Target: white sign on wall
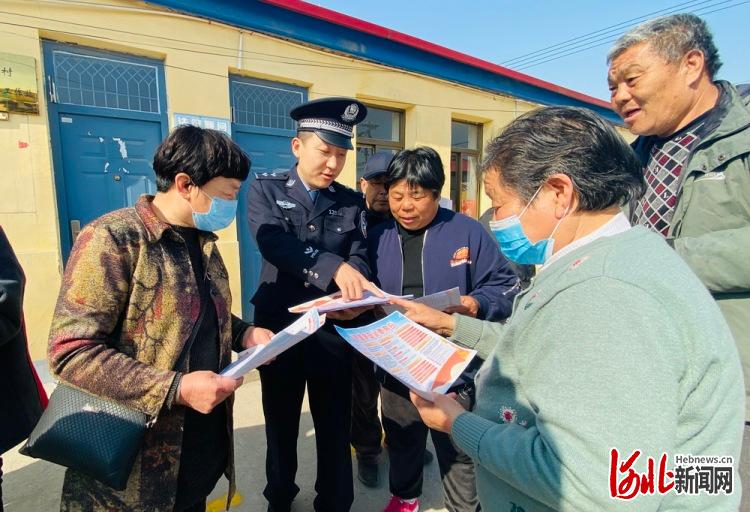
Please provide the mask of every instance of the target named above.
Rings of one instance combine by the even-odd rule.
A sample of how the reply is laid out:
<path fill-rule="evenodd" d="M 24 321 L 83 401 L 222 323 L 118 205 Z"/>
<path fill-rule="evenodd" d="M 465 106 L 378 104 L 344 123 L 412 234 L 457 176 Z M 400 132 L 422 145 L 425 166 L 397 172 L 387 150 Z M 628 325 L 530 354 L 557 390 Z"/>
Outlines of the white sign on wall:
<path fill-rule="evenodd" d="M 178 127 L 176 126 L 187 124 L 206 129 L 210 129 L 220 131 L 231 137 L 231 124 L 228 119 L 204 116 L 189 114 L 175 113 L 174 118 L 173 127 Z"/>

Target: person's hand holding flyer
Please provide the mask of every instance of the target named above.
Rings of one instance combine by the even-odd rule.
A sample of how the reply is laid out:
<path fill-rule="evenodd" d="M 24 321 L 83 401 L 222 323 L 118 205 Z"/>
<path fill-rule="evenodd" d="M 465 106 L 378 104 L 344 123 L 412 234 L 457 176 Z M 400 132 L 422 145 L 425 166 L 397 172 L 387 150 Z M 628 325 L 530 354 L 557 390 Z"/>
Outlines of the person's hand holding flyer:
<path fill-rule="evenodd" d="M 455 287 L 450 289 L 428 295 L 411 300 L 415 303 L 420 303 L 440 311 L 445 311 L 450 308 L 462 306 L 461 296 L 459 287 Z M 405 313 L 405 308 L 392 301 L 382 307 L 385 313 L 389 314 L 395 311 Z"/>
<path fill-rule="evenodd" d="M 252 346 L 246 350 L 238 354 L 238 359 L 226 367 L 219 375 L 238 378 L 263 364 L 270 361 L 282 353 L 317 331 L 325 323 L 326 315 L 319 315 L 317 310 L 313 308 L 290 325 L 272 337 L 270 341 L 265 344 Z"/>

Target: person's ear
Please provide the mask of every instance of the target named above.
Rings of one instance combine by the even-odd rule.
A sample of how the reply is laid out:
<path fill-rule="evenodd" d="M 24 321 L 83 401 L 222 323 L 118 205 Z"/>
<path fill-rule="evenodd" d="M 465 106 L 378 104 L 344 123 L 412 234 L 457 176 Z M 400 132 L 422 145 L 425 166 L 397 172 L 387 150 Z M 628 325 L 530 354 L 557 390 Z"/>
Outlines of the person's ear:
<path fill-rule="evenodd" d="M 301 153 L 301 149 L 303 144 L 302 140 L 298 137 L 294 137 L 291 142 L 291 148 L 293 155 L 294 153 L 295 158 L 299 159 Z"/>
<path fill-rule="evenodd" d="M 700 50 L 695 49 L 688 52 L 683 58 L 681 64 L 681 70 L 689 87 L 695 87 L 703 75 L 706 66 L 705 57 Z"/>
<path fill-rule="evenodd" d="M 175 177 L 174 186 L 178 193 L 185 199 L 189 199 L 194 185 L 191 178 L 185 173 L 178 173 Z"/>
<path fill-rule="evenodd" d="M 568 213 L 574 209 L 574 205 L 576 198 L 576 194 L 572 179 L 567 174 L 558 173 L 550 176 L 547 181 L 546 186 L 551 188 L 554 195 L 554 213 L 557 219 L 561 219 Z"/>

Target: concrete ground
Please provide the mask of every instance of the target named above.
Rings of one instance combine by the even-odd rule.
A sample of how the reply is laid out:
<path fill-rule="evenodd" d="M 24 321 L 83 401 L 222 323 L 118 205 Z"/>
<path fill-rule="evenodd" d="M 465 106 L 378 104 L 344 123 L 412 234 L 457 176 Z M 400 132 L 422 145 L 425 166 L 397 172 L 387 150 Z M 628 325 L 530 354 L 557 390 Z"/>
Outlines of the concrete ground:
<path fill-rule="evenodd" d="M 246 377 L 245 384 L 238 390 L 235 405 L 235 445 L 238 493 L 230 510 L 234 512 L 260 512 L 266 510 L 267 504 L 262 495 L 264 485 L 265 443 L 264 420 L 261 407 L 260 386 L 257 373 L 253 372 Z M 16 448 L 3 455 L 2 493 L 6 512 L 49 512 L 58 510 L 64 469 L 59 466 L 20 455 Z M 313 424 L 306 399 L 301 419 L 298 447 L 299 467 L 296 483 L 301 489 L 294 503 L 293 510 L 297 512 L 313 511 L 316 456 Z M 373 489 L 365 487 L 356 479 L 356 460 L 352 459 L 355 482 L 353 512 L 378 512 L 382 510 L 390 497 L 388 490 L 388 461 L 385 452 L 381 457 L 380 487 Z M 420 511 L 444 511 L 437 463 L 436 459 L 425 468 L 425 482 Z M 228 481 L 222 479 L 210 497 L 207 512 L 218 512 L 224 509 Z M 49 393 L 54 385 L 44 384 Z M 428 439 L 428 447 L 434 454 L 434 449 Z"/>

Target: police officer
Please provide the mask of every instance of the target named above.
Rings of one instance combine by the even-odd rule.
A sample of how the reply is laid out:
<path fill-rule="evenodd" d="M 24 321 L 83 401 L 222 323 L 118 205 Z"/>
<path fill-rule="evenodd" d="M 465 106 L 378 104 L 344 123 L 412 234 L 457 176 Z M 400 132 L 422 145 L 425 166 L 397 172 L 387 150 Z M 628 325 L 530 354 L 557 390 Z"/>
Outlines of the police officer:
<path fill-rule="evenodd" d="M 252 300 L 255 307 L 255 324 L 277 332 L 297 318 L 287 311 L 290 306 L 339 290 L 345 298 L 361 298 L 364 289 L 375 289 L 368 280 L 369 270 L 363 232 L 365 219 L 360 194 L 336 182 L 352 144 L 353 127 L 365 118 L 367 110 L 359 101 L 346 98 L 328 98 L 309 102 L 293 109 L 289 115 L 298 122 L 297 136 L 292 139 L 291 148 L 298 162 L 287 172 L 257 174 L 249 189 L 249 223 L 263 259 L 259 287 Z M 349 511 L 353 498 L 350 445 L 351 403 L 351 349 L 328 323 L 316 333 L 261 368 L 262 399 L 266 425 L 267 447 L 265 496 L 269 502 L 269 511 L 288 511 L 299 489 L 295 482 L 297 463 L 296 449 L 302 401 L 306 385 L 316 434 L 317 462 L 315 511 Z"/>

